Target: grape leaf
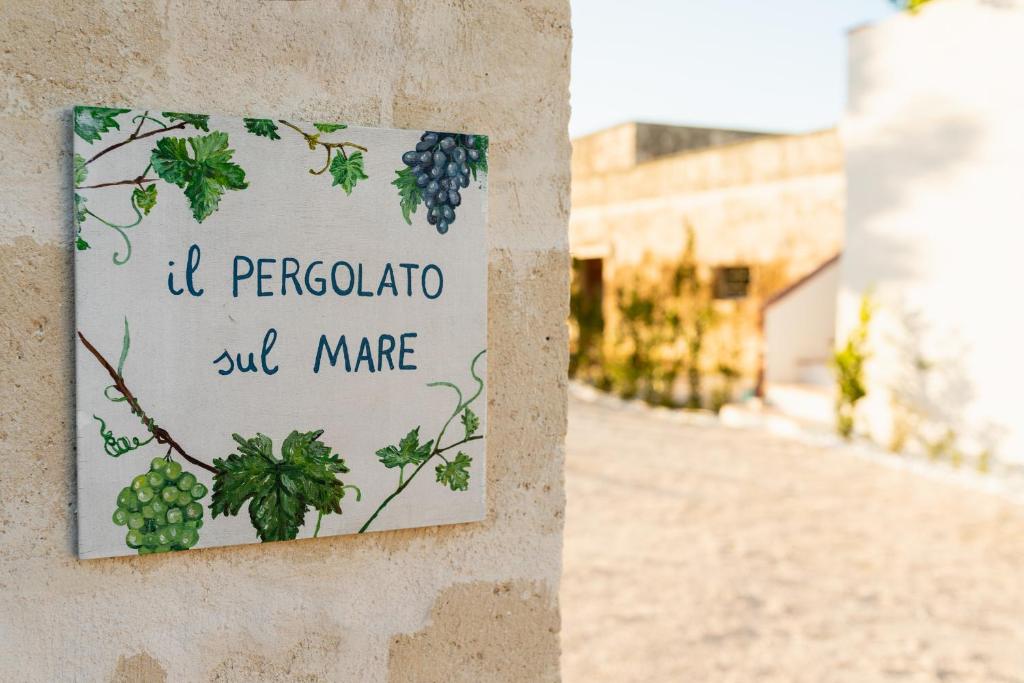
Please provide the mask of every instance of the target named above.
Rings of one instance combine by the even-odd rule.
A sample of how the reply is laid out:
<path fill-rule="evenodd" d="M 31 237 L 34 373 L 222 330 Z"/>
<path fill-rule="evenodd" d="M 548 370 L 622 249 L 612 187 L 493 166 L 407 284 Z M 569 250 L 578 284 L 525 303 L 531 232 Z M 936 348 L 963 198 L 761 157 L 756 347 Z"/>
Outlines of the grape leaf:
<path fill-rule="evenodd" d="M 155 207 L 157 198 L 157 188 L 154 182 L 145 188 L 136 187 L 132 194 L 132 199 L 136 206 L 143 211 L 146 216 L 151 210 Z"/>
<path fill-rule="evenodd" d="M 364 171 L 362 153 L 357 151 L 345 157 L 341 152 L 335 156 L 330 166 L 330 172 L 334 179 L 331 186 L 340 185 L 345 190 L 346 194 L 350 195 L 358 181 L 369 178 Z"/>
<path fill-rule="evenodd" d="M 433 444 L 433 439 L 423 444 L 419 444 L 418 426 L 400 440 L 398 446 L 390 445 L 376 451 L 377 458 L 388 468 L 403 467 L 412 464 L 418 465 L 430 457 Z"/>
<path fill-rule="evenodd" d="M 205 115 L 177 112 L 163 112 L 164 116 L 171 120 L 175 120 L 183 122 L 205 132 L 209 132 L 208 125 L 209 115 Z"/>
<path fill-rule="evenodd" d="M 479 428 L 480 423 L 479 419 L 471 409 L 467 407 L 459 419 L 465 428 L 465 438 L 470 438 Z"/>
<path fill-rule="evenodd" d="M 80 155 L 76 153 L 73 158 L 73 173 L 74 185 L 77 186 L 81 185 L 87 178 L 88 173 L 86 165 L 86 160 Z"/>
<path fill-rule="evenodd" d="M 230 161 L 235 151 L 228 148 L 228 137 L 226 133 L 216 131 L 208 135 L 186 138 L 166 137 L 158 140 L 151 156 L 152 167 L 159 177 L 182 188 L 189 202 L 194 217 L 199 224 L 217 210 L 220 199 L 225 190 L 240 190 L 248 187 L 243 169 Z M 190 146 L 193 154 L 189 155 Z"/>
<path fill-rule="evenodd" d="M 347 124 L 325 123 L 313 123 L 314 127 L 318 130 L 325 133 L 330 133 L 347 128 Z"/>
<path fill-rule="evenodd" d="M 411 214 L 415 212 L 422 199 L 421 189 L 416 185 L 415 178 L 410 168 L 404 168 L 396 171 L 397 178 L 390 183 L 398 188 L 400 197 L 400 204 L 404 219 L 410 226 L 412 223 L 411 218 Z"/>
<path fill-rule="evenodd" d="M 74 195 L 74 220 L 76 228 L 76 241 L 75 243 L 76 249 L 81 251 L 91 248 L 88 242 L 81 237 L 81 223 L 85 221 L 87 216 L 85 204 L 86 204 L 86 198 L 76 192 Z"/>
<path fill-rule="evenodd" d="M 270 119 L 265 119 L 245 118 L 243 121 L 247 131 L 255 135 L 265 137 L 272 140 L 277 140 L 281 139 L 278 133 L 278 128 L 275 122 Z"/>
<path fill-rule="evenodd" d="M 115 120 L 118 115 L 128 112 L 128 109 L 97 107 L 75 106 L 74 111 L 74 133 L 91 144 L 101 138 L 101 134 L 113 129 L 119 129 L 119 123 Z"/>
<path fill-rule="evenodd" d="M 331 449 L 319 440 L 323 430 L 308 432 L 293 431 L 282 443 L 280 460 L 274 456 L 272 440 L 261 434 L 249 439 L 233 434 L 238 450 L 226 458 L 214 460 L 215 473 L 211 507 L 213 518 L 219 515 L 236 516 L 248 500 L 249 517 L 262 542 L 294 539 L 305 520 L 305 514 L 310 507 L 323 514 L 341 512 L 340 501 L 344 495 L 344 485 L 335 475 L 350 472 L 341 457 L 331 454 Z"/>
<path fill-rule="evenodd" d="M 452 491 L 465 491 L 468 489 L 469 473 L 469 468 L 473 459 L 463 452 L 459 452 L 453 460 L 439 464 L 435 469 L 437 482 L 450 487 Z"/>
<path fill-rule="evenodd" d="M 479 158 L 476 160 L 467 159 L 466 163 L 469 168 L 474 180 L 476 180 L 478 171 L 485 174 L 488 170 L 487 153 L 489 145 L 489 138 L 485 135 L 475 135 L 475 147 L 479 154 Z"/>
<path fill-rule="evenodd" d="M 85 206 L 87 200 L 85 197 L 79 194 L 75 193 L 74 198 L 74 207 L 75 215 L 74 215 L 76 224 L 79 224 L 79 230 L 80 228 L 80 224 L 86 220 L 87 214 L 87 210 Z"/>

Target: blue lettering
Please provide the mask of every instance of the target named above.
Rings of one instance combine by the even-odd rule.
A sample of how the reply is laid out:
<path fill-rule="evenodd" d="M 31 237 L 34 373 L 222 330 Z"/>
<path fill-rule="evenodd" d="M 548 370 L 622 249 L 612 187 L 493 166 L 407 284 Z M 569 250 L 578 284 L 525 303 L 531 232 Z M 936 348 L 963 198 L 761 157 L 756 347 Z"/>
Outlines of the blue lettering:
<path fill-rule="evenodd" d="M 333 368 L 336 364 L 340 354 L 343 354 L 344 364 L 346 372 L 351 371 L 350 362 L 345 335 L 341 335 L 336 346 L 332 350 L 329 346 L 325 335 L 322 334 L 319 340 L 313 369 L 314 373 L 319 373 L 321 362 L 321 356 L 324 350 L 327 352 L 328 361 Z"/>
<path fill-rule="evenodd" d="M 272 264 L 276 263 L 276 259 L 270 258 L 261 258 L 257 260 L 257 297 L 268 297 L 273 295 L 272 291 L 263 291 L 263 280 L 270 280 L 272 277 L 271 273 L 263 273 L 263 266 L 266 264 Z"/>
<path fill-rule="evenodd" d="M 423 268 L 421 279 L 421 285 L 424 296 L 429 299 L 436 299 L 441 295 L 443 288 L 443 274 L 439 267 L 433 264 L 429 264 Z M 432 270 L 437 273 L 437 287 L 433 295 L 428 292 L 427 283 L 427 274 Z"/>
<path fill-rule="evenodd" d="M 297 294 L 302 296 L 302 290 L 299 284 L 297 277 L 299 270 L 299 261 L 293 257 L 286 257 L 282 259 L 282 273 L 281 294 L 286 296 L 287 290 L 287 283 L 290 278 Z M 289 273 L 289 264 L 294 265 L 294 270 Z"/>
<path fill-rule="evenodd" d="M 189 248 L 187 257 L 186 272 L 186 285 L 188 290 L 191 295 L 197 297 L 203 295 L 204 289 L 200 288 L 196 289 L 193 283 L 193 276 L 198 269 L 201 256 L 200 248 L 196 244 L 192 244 Z"/>
<path fill-rule="evenodd" d="M 355 275 L 351 265 L 344 261 L 335 262 L 331 270 L 331 280 L 333 289 L 339 296 L 346 296 L 352 292 L 355 282 Z M 349 283 L 347 288 L 343 290 L 339 287 L 336 274 L 337 270 L 341 265 L 348 270 L 349 278 Z"/>
<path fill-rule="evenodd" d="M 326 282 L 325 278 L 318 276 L 312 280 L 318 284 L 318 288 L 314 288 L 311 284 L 311 274 L 315 266 L 324 264 L 322 261 L 316 260 L 309 264 L 306 269 L 304 279 L 307 292 L 311 293 L 315 296 L 322 296 L 326 291 Z"/>
<path fill-rule="evenodd" d="M 406 354 L 413 355 L 414 351 L 411 347 L 411 341 L 409 346 L 407 349 L 406 342 L 406 338 L 412 339 L 416 338 L 418 334 L 410 332 L 411 333 L 404 333 L 400 335 L 399 354 L 399 370 L 416 370 L 417 366 L 411 364 L 407 365 L 405 361 Z"/>
<path fill-rule="evenodd" d="M 410 298 L 413 294 L 413 283 L 412 272 L 418 269 L 420 265 L 413 263 L 400 263 L 399 266 L 406 271 L 407 295 Z"/>
<path fill-rule="evenodd" d="M 395 296 L 399 296 L 395 282 L 394 270 L 391 264 L 387 262 L 377 290 L 376 295 L 380 296 L 384 289 L 390 288 Z"/>
<path fill-rule="evenodd" d="M 254 265 L 251 259 L 245 256 L 235 255 L 233 262 L 232 287 L 233 297 L 238 298 L 238 285 L 239 281 L 246 279 L 252 276 L 254 269 Z M 248 266 L 247 272 L 240 274 L 238 266 L 243 260 Z"/>

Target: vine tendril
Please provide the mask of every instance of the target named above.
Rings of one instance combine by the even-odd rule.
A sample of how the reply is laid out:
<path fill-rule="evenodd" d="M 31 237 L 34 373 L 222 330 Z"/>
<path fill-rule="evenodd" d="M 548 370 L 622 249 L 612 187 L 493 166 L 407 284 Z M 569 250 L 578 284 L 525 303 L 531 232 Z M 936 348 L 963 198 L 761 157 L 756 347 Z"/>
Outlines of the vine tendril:
<path fill-rule="evenodd" d="M 127 317 L 124 318 L 124 330 L 122 348 L 117 368 L 117 374 L 123 377 L 123 370 L 129 350 L 130 344 L 130 337 Z M 127 401 L 126 397 L 122 395 L 118 396 L 113 396 L 108 392 L 112 389 L 118 391 L 116 385 L 112 384 L 104 388 L 104 396 L 109 400 L 116 403 Z"/>
<path fill-rule="evenodd" d="M 433 447 L 428 456 L 420 461 L 408 478 L 404 478 L 404 467 L 400 469 L 399 474 L 400 479 L 397 488 L 381 502 L 373 513 L 362 526 L 357 533 L 364 533 L 388 504 L 404 490 L 408 487 L 414 478 L 435 456 L 439 456 L 447 463 L 447 459 L 441 454 L 445 451 L 458 447 L 464 444 L 485 438 L 483 434 L 467 435 L 462 439 L 442 447 L 441 443 L 446 431 L 456 416 L 466 409 L 480 396 L 484 389 L 484 380 L 477 374 L 476 365 L 480 358 L 487 352 L 485 348 L 474 356 L 470 365 L 470 375 L 476 383 L 477 387 L 473 394 L 465 398 L 460 388 L 452 382 L 442 381 L 427 383 L 428 387 L 442 386 L 452 389 L 456 393 L 458 400 L 455 408 L 442 427 L 437 437 L 433 441 Z"/>
<path fill-rule="evenodd" d="M 135 450 L 148 443 L 154 440 L 155 436 L 151 434 L 148 439 L 143 441 L 136 437 L 114 437 L 112 430 L 108 429 L 104 420 L 98 416 L 93 415 L 93 418 L 99 422 L 99 432 L 104 442 L 104 451 L 109 455 L 115 458 Z"/>
<path fill-rule="evenodd" d="M 141 114 L 137 115 L 131 119 L 133 123 L 140 122 L 140 129 L 141 127 L 141 122 L 147 120 L 151 121 L 157 124 L 162 127 L 166 127 L 167 125 L 165 122 L 158 118 L 153 116 L 149 116 L 148 111 Z"/>
<path fill-rule="evenodd" d="M 122 260 L 118 252 L 114 252 L 113 257 L 113 261 L 115 265 L 124 265 L 130 259 L 132 248 L 130 240 L 125 231 L 140 224 L 143 219 L 143 214 L 136 204 L 134 196 L 130 196 L 130 204 L 136 215 L 136 219 L 133 223 L 121 225 L 110 222 L 101 217 L 87 208 L 83 209 L 85 213 L 93 217 L 100 222 L 118 232 L 125 242 L 127 251 Z"/>

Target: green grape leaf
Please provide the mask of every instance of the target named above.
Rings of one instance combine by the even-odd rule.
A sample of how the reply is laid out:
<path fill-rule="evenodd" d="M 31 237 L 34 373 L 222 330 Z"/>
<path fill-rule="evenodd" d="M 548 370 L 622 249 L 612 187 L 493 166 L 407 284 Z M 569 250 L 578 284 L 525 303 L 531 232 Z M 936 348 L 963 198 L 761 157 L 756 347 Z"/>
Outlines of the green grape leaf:
<path fill-rule="evenodd" d="M 101 134 L 113 129 L 119 129 L 119 125 L 115 118 L 120 114 L 127 113 L 130 109 L 78 106 L 74 108 L 74 133 L 91 144 L 101 139 Z"/>
<path fill-rule="evenodd" d="M 314 127 L 318 130 L 325 133 L 330 133 L 347 128 L 347 124 L 325 123 L 313 123 Z"/>
<path fill-rule="evenodd" d="M 87 201 L 85 197 L 75 192 L 74 199 L 74 215 L 75 221 L 80 231 L 80 224 L 86 220 L 87 214 L 87 210 L 85 205 Z"/>
<path fill-rule="evenodd" d="M 465 428 L 465 438 L 471 438 L 479 428 L 480 423 L 479 418 L 471 409 L 467 407 L 459 419 Z"/>
<path fill-rule="evenodd" d="M 469 468 L 472 462 L 472 458 L 463 452 L 459 452 L 452 460 L 439 464 L 435 469 L 437 482 L 450 487 L 452 491 L 465 491 L 468 489 L 469 475 L 470 477 Z"/>
<path fill-rule="evenodd" d="M 75 246 L 78 251 L 83 251 L 92 247 L 88 242 L 81 237 L 81 223 L 85 221 L 87 216 L 86 207 L 86 198 L 76 192 L 74 195 L 74 220 L 76 228 L 76 237 Z"/>
<path fill-rule="evenodd" d="M 265 137 L 272 140 L 277 140 L 281 139 L 278 133 L 278 128 L 275 122 L 270 119 L 245 118 L 243 121 L 247 131 L 255 135 Z"/>
<path fill-rule="evenodd" d="M 376 454 L 379 459 L 387 468 L 402 467 L 412 464 L 418 465 L 430 457 L 432 451 L 433 439 L 423 444 L 419 444 L 419 427 L 416 427 L 400 440 L 398 446 L 390 445 L 377 450 Z"/>
<path fill-rule="evenodd" d="M 281 445 L 281 459 L 274 457 L 272 441 L 261 433 L 248 440 L 236 434 L 237 451 L 226 458 L 214 460 L 215 473 L 211 507 L 213 518 L 219 515 L 236 516 L 248 500 L 248 516 L 262 542 L 294 539 L 305 520 L 306 511 L 311 507 L 322 514 L 341 513 L 340 501 L 345 493 L 343 482 L 335 475 L 350 472 L 340 456 L 330 454 L 332 449 L 319 440 L 323 430 L 308 432 L 293 431 Z"/>
<path fill-rule="evenodd" d="M 228 148 L 228 137 L 226 133 L 215 131 L 209 135 L 186 138 L 166 137 L 158 140 L 151 156 L 152 167 L 159 177 L 182 188 L 189 203 L 194 217 L 199 224 L 217 210 L 220 199 L 225 190 L 240 190 L 248 187 L 243 169 L 230 161 L 235 151 Z"/>
<path fill-rule="evenodd" d="M 209 132 L 208 123 L 209 119 L 209 115 L 175 112 L 163 112 L 163 115 L 169 119 L 183 122 L 205 132 Z"/>
<path fill-rule="evenodd" d="M 357 151 L 345 157 L 342 153 L 336 155 L 330 165 L 330 172 L 334 179 L 331 186 L 340 185 L 349 196 L 359 180 L 363 180 L 368 178 L 364 171 L 362 152 Z"/>
<path fill-rule="evenodd" d="M 143 211 L 145 215 L 149 214 L 151 210 L 155 207 L 157 199 L 157 187 L 154 183 L 144 188 L 136 187 L 132 194 L 132 199 L 136 206 Z"/>
<path fill-rule="evenodd" d="M 485 135 L 475 135 L 475 147 L 479 154 L 479 158 L 476 160 L 467 159 L 466 163 L 469 168 L 474 180 L 476 180 L 478 171 L 485 174 L 488 170 L 487 154 L 489 143 L 489 138 Z"/>
<path fill-rule="evenodd" d="M 87 179 L 88 171 L 86 165 L 86 160 L 80 155 L 76 153 L 73 158 L 73 173 L 74 185 L 77 186 L 81 185 Z"/>
<path fill-rule="evenodd" d="M 400 203 L 403 216 L 407 224 L 411 225 L 411 214 L 415 213 L 417 207 L 422 200 L 422 194 L 420 188 L 416 185 L 415 178 L 410 168 L 404 168 L 396 171 L 397 177 L 390 183 L 399 189 Z"/>

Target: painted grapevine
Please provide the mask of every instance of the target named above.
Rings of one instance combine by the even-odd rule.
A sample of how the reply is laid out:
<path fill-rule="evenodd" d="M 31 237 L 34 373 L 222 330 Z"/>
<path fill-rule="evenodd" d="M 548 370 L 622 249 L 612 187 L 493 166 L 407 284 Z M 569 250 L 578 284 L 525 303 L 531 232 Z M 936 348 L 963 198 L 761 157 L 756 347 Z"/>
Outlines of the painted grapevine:
<path fill-rule="evenodd" d="M 94 221 L 118 233 L 125 243 L 124 253 L 114 252 L 113 261 L 117 266 L 127 263 L 131 256 L 132 246 L 128 231 L 140 225 L 158 203 L 158 180 L 174 185 L 183 191 L 194 219 L 200 224 L 218 209 L 222 198 L 227 192 L 248 188 L 244 169 L 232 160 L 234 152 L 229 146 L 228 133 L 209 129 L 209 115 L 163 111 L 159 116 L 146 111 L 130 117 L 129 124 L 134 127 L 129 135 L 107 145 L 88 158 L 76 153 L 73 160 L 74 204 L 77 249 L 86 250 L 91 246 L 82 233 L 83 223 Z M 147 165 L 133 178 L 87 185 L 91 165 L 127 146 L 141 142 L 154 143 Z M 112 131 L 121 131 L 120 118 L 132 110 L 115 108 L 77 106 L 74 110 L 74 134 L 91 145 L 105 140 Z M 92 211 L 87 204 L 90 191 L 123 191 L 130 188 L 130 193 L 126 194 L 127 208 L 134 218 L 102 216 Z M 185 137 L 172 136 L 173 131 L 182 131 Z"/>
<path fill-rule="evenodd" d="M 151 442 L 168 447 L 165 456 L 152 459 L 148 472 L 137 475 L 118 495 L 112 521 L 128 528 L 124 543 L 141 554 L 188 549 L 197 544 L 203 523 L 203 503 L 209 491 L 191 472 L 184 471 L 176 456 L 213 475 L 214 485 L 209 507 L 214 518 L 220 515 L 237 515 L 245 505 L 259 541 L 289 540 L 296 537 L 310 507 L 318 512 L 317 532 L 322 515 L 332 513 L 341 514 L 341 500 L 349 489 L 360 495 L 357 487 L 345 484 L 336 476 L 349 471 L 343 460 L 321 441 L 322 430 L 292 432 L 282 442 L 280 458 L 274 455 L 271 439 L 261 434 L 248 438 L 232 435 L 238 445 L 237 452 L 208 464 L 187 452 L 155 419 L 147 414 L 126 383 L 123 371 L 130 347 L 129 327 L 126 320 L 121 356 L 116 369 L 80 331 L 79 340 L 111 377 L 113 382 L 104 393 L 108 400 L 126 404 L 150 434 L 150 439 L 115 437 L 103 425 L 101 432 L 106 453 L 116 458 Z M 111 442 L 123 446 L 112 452 Z"/>
<path fill-rule="evenodd" d="M 342 205 L 361 207 L 379 201 L 393 218 L 393 187 L 398 187 L 402 216 L 410 224 L 419 204 L 424 204 L 427 222 L 446 235 L 465 197 L 486 188 L 488 138 L 484 136 L 437 132 L 403 132 L 388 156 L 395 159 L 415 140 L 394 180 L 367 177 L 368 148 L 378 148 L 372 133 L 362 138 L 345 124 L 248 118 L 234 121 L 199 114 L 100 107 L 74 108 L 75 153 L 73 157 L 74 212 L 81 285 L 111 275 L 120 283 L 107 289 L 98 312 L 88 306 L 90 325 L 109 325 L 122 342 L 120 356 L 105 356 L 79 331 L 86 365 L 96 361 L 111 381 L 94 384 L 95 376 L 86 378 L 89 427 L 78 427 L 83 451 L 95 446 L 93 457 L 122 459 L 116 476 L 105 478 L 98 506 L 85 511 L 84 557 L 124 553 L 155 554 L 233 542 L 267 542 L 320 535 L 326 517 L 326 533 L 357 533 L 433 522 L 416 501 L 448 501 L 464 521 L 481 518 L 483 454 L 472 443 L 484 440 L 478 402 L 483 391 L 481 337 L 466 338 L 453 367 L 451 355 L 441 363 L 451 374 L 472 379 L 431 383 L 418 390 L 452 397 L 452 404 L 438 403 L 433 417 L 398 418 L 354 453 L 345 449 L 348 426 L 331 413 L 297 425 L 289 421 L 269 429 L 259 422 L 237 432 L 201 417 L 206 427 L 158 422 L 157 417 L 180 424 L 180 387 L 141 386 L 125 371 L 132 342 L 127 319 L 121 336 L 121 311 L 141 321 L 148 311 L 134 302 L 152 296 L 142 272 L 153 264 L 153 238 L 163 246 L 194 241 L 217 213 L 217 225 L 243 214 L 237 233 L 249 248 L 260 219 L 251 209 L 284 191 L 290 204 L 328 192 Z M 258 179 L 280 171 L 272 162 L 281 155 L 293 160 L 282 170 L 308 179 L 278 187 Z M 134 244 L 139 254 L 133 268 L 111 268 L 98 253 L 114 232 L 114 266 L 130 263 Z M 167 290 L 177 297 L 181 277 L 168 254 Z M 484 203 L 475 200 L 460 210 L 464 224 Z M 465 233 L 471 255 L 483 236 L 475 231 Z M 206 440 L 232 445 L 202 454 Z M 178 262 L 188 280 L 193 264 L 191 246 L 187 263 Z M 152 324 L 141 328 L 149 344 L 156 342 Z M 350 411 L 350 394 L 342 391 L 333 394 Z M 321 202 L 313 200 L 309 215 L 320 217 Z M 333 244 L 338 235 L 324 230 L 325 244 Z M 208 388 L 201 376 L 188 390 Z M 182 226 L 158 235 L 154 226 Z M 113 335 L 103 352 L 117 353 Z M 148 225 L 140 242 L 133 228 Z M 266 170 L 255 167 L 260 159 L 272 161 Z M 221 294 L 208 286 L 207 302 Z M 468 310 L 467 319 L 478 319 L 479 311 Z M 139 423 L 123 423 L 129 412 Z M 188 285 L 190 298 L 203 295 Z M 93 537 L 93 519 L 102 531 Z M 453 245 L 461 252 L 463 239 Z"/>
<path fill-rule="evenodd" d="M 405 152 L 402 157 L 404 167 L 396 170 L 396 178 L 391 182 L 399 191 L 401 211 L 406 222 L 411 225 L 411 217 L 420 204 L 424 204 L 427 220 L 441 235 L 446 234 L 457 217 L 456 211 L 462 201 L 461 193 L 470 186 L 470 176 L 475 181 L 479 175 L 487 172 L 488 137 L 483 135 L 462 134 L 446 132 L 426 131 L 412 150 Z"/>
<path fill-rule="evenodd" d="M 243 122 L 247 131 L 254 135 L 275 141 L 281 140 L 279 124 L 292 132 L 301 136 L 312 152 L 322 147 L 326 154 L 326 160 L 321 168 L 307 170 L 312 175 L 321 175 L 328 171 L 333 179 L 332 186 L 340 186 L 345 192 L 349 196 L 359 181 L 369 179 L 364 170 L 364 161 L 363 154 L 368 151 L 366 147 L 349 141 L 338 141 L 322 140 L 321 136 L 330 134 L 346 129 L 348 125 L 337 123 L 314 123 L 315 133 L 307 132 L 291 122 L 284 120 L 245 118 Z"/>
<path fill-rule="evenodd" d="M 80 331 L 79 340 L 113 380 L 103 394 L 112 403 L 125 403 L 149 434 L 148 438 L 115 436 L 101 417 L 95 415 L 106 454 L 118 458 L 152 443 L 168 448 L 163 456 L 152 458 L 148 470 L 135 476 L 117 495 L 111 522 L 127 529 L 125 544 L 140 555 L 190 549 L 199 542 L 208 490 L 177 458 L 213 475 L 213 489 L 208 502 L 212 517 L 239 515 L 244 506 L 259 542 L 295 539 L 311 511 L 317 514 L 313 538 L 319 535 L 322 519 L 327 514 L 342 514 L 341 501 L 350 490 L 358 503 L 363 498 L 359 488 L 338 478 L 350 471 L 344 460 L 321 439 L 324 430 L 292 431 L 283 441 L 277 454 L 272 439 L 260 433 L 248 438 L 235 433 L 236 451 L 209 464 L 189 453 L 148 413 L 126 383 L 124 369 L 131 346 L 130 330 L 126 319 L 120 357 L 116 369 Z M 381 513 L 403 493 L 423 469 L 433 462 L 436 483 L 457 493 L 468 491 L 473 458 L 462 450 L 469 443 L 484 439 L 479 419 L 470 406 L 483 394 L 484 382 L 476 367 L 485 350 L 473 357 L 469 370 L 475 386 L 467 396 L 457 384 L 441 380 L 426 386 L 447 388 L 455 394 L 456 402 L 434 438 L 422 443 L 418 425 L 393 444 L 381 447 L 374 455 L 385 468 L 397 470 L 397 485 L 375 508 L 357 532 L 367 532 Z"/>
<path fill-rule="evenodd" d="M 486 351 L 481 351 L 471 360 L 470 373 L 476 385 L 473 392 L 466 397 L 456 384 L 449 382 L 435 382 L 427 385 L 431 387 L 444 387 L 453 391 L 458 398 L 454 407 L 435 438 L 421 443 L 420 426 L 413 428 L 394 445 L 387 445 L 377 450 L 376 455 L 381 464 L 390 469 L 396 469 L 398 473 L 396 488 L 377 507 L 358 532 L 366 532 L 382 511 L 408 487 L 419 472 L 435 459 L 439 461 L 434 470 L 437 483 L 456 492 L 465 492 L 468 488 L 472 458 L 458 449 L 471 442 L 485 438 L 483 434 L 478 434 L 481 422 L 470 406 L 483 394 L 484 382 L 477 372 L 476 365 Z M 460 423 L 462 434 L 446 445 L 442 445 L 450 427 L 457 417 Z"/>
<path fill-rule="evenodd" d="M 157 205 L 160 181 L 182 189 L 195 222 L 201 223 L 219 209 L 222 198 L 230 191 L 245 190 L 248 186 L 245 170 L 233 160 L 235 154 L 226 131 L 210 130 L 209 115 L 175 112 L 152 113 L 146 110 L 127 120 L 133 128 L 131 133 L 112 142 L 88 157 L 76 153 L 73 158 L 74 210 L 77 250 L 92 248 L 83 233 L 83 223 L 95 222 L 117 232 L 125 243 L 124 252 L 113 253 L 113 263 L 123 266 L 131 258 L 132 244 L 129 231 L 139 226 Z M 338 123 L 314 123 L 315 132 L 308 132 L 285 120 L 247 118 L 242 120 L 248 133 L 274 141 L 282 139 L 279 132 L 282 128 L 298 135 L 311 150 L 324 149 L 327 159 L 320 169 L 308 169 L 311 175 L 330 174 L 333 186 L 339 186 L 349 196 L 360 181 L 368 179 L 364 169 L 364 158 L 367 148 L 354 142 L 320 139 L 348 127 Z M 110 182 L 88 184 L 91 165 L 110 154 L 139 141 L 154 144 L 146 167 L 136 176 Z M 79 106 L 74 108 L 74 133 L 90 145 L 105 141 L 120 133 L 124 115 L 132 113 L 129 109 Z M 89 207 L 89 193 L 96 190 L 129 191 L 126 195 L 126 218 L 99 215 Z M 184 138 L 171 135 L 182 130 Z"/>

